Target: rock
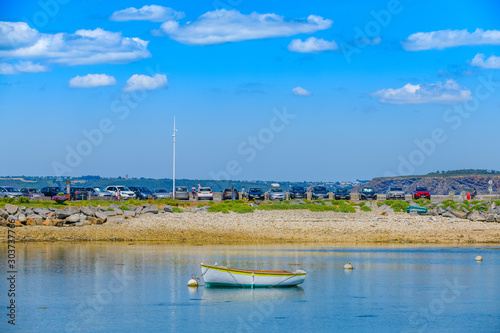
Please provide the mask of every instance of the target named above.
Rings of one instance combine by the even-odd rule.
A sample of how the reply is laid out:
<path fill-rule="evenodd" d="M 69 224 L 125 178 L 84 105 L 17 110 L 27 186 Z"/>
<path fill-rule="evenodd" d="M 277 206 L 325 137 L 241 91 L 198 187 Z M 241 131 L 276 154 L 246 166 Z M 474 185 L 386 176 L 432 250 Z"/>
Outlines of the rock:
<path fill-rule="evenodd" d="M 142 207 L 140 206 L 137 207 L 133 210 L 138 214 L 140 214 L 142 210 Z"/>
<path fill-rule="evenodd" d="M 297 205 L 300 203 L 296 201 L 292 201 L 291 200 L 290 205 Z"/>
<path fill-rule="evenodd" d="M 495 214 L 495 222 L 500 222 L 500 214 Z"/>
<path fill-rule="evenodd" d="M 301 199 L 301 200 L 298 201 L 298 204 L 306 204 L 306 202 L 305 201 Z"/>
<path fill-rule="evenodd" d="M 434 216 L 439 215 L 438 210 L 436 208 L 432 209 L 428 210 L 428 211 L 427 215 L 432 216 Z"/>
<path fill-rule="evenodd" d="M 166 212 L 172 213 L 173 212 L 173 208 L 169 205 L 165 205 L 164 210 Z"/>
<path fill-rule="evenodd" d="M 494 210 L 496 208 L 496 204 L 495 202 L 491 202 L 489 203 L 488 204 L 488 211 Z"/>
<path fill-rule="evenodd" d="M 410 210 L 409 213 L 411 216 L 417 216 L 418 215 L 418 211 L 416 210 Z"/>
<path fill-rule="evenodd" d="M 91 216 L 91 217 L 95 216 L 94 213 L 94 212 L 91 208 L 87 207 L 81 207 L 80 209 L 81 213 L 82 213 L 87 216 Z"/>
<path fill-rule="evenodd" d="M 256 203 L 250 203 L 250 207 L 256 207 L 259 205 Z"/>
<path fill-rule="evenodd" d="M 24 225 L 20 222 L 16 220 L 14 223 L 14 226 L 19 227 L 23 227 Z"/>
<path fill-rule="evenodd" d="M 437 210 L 438 214 L 441 215 L 445 213 L 447 211 L 445 210 L 441 207 L 438 207 Z"/>
<path fill-rule="evenodd" d="M 207 210 L 211 207 L 207 206 L 202 206 L 204 207 L 196 208 L 195 211 L 200 212 L 204 212 L 209 211 Z"/>
<path fill-rule="evenodd" d="M 56 217 L 56 218 L 60 219 L 64 219 L 72 215 L 72 214 L 68 213 L 70 212 L 64 211 L 59 209 L 54 212 L 54 214 Z"/>
<path fill-rule="evenodd" d="M 80 208 L 75 206 L 69 206 L 71 207 L 67 207 L 66 206 L 65 211 L 70 213 L 71 215 L 80 213 Z"/>
<path fill-rule="evenodd" d="M 392 207 L 388 207 L 384 210 L 387 212 L 394 212 L 394 209 Z"/>
<path fill-rule="evenodd" d="M 118 209 L 120 206 L 117 204 L 112 204 L 108 207 L 114 209 Z"/>
<path fill-rule="evenodd" d="M 47 209 L 39 208 L 35 208 L 33 211 L 37 214 L 42 215 L 46 215 L 47 217 L 50 212 L 51 214 L 51 211 Z"/>
<path fill-rule="evenodd" d="M 53 225 L 54 226 L 59 227 L 63 227 L 64 225 L 64 221 L 59 219 L 53 219 L 51 220 Z"/>
<path fill-rule="evenodd" d="M 325 205 L 331 206 L 334 204 L 332 202 L 328 201 L 327 202 L 326 200 Z"/>
<path fill-rule="evenodd" d="M 107 220 L 107 215 L 101 212 L 96 212 L 95 215 L 97 219 L 102 221 L 102 223 L 105 223 Z"/>
<path fill-rule="evenodd" d="M 26 215 L 30 215 L 35 213 L 33 209 L 31 208 L 29 208 L 25 210 L 24 213 Z"/>
<path fill-rule="evenodd" d="M 6 220 L 4 218 L 0 217 L 0 227 L 5 227 L 7 224 Z"/>
<path fill-rule="evenodd" d="M 147 206 L 142 209 L 141 214 L 145 214 L 149 213 L 156 214 L 158 213 L 158 207 L 154 206 Z"/>
<path fill-rule="evenodd" d="M 451 213 L 456 217 L 458 218 L 465 219 L 467 217 L 467 213 L 462 211 L 457 210 L 453 210 Z"/>
<path fill-rule="evenodd" d="M 4 208 L 7 212 L 8 214 L 13 215 L 17 213 L 19 209 L 20 208 L 16 205 L 8 204 L 6 204 Z"/>
<path fill-rule="evenodd" d="M 117 215 L 123 215 L 123 211 L 121 209 L 117 208 L 115 208 L 114 211 Z"/>
<path fill-rule="evenodd" d="M 137 213 L 134 211 L 128 210 L 126 210 L 123 212 L 125 217 L 135 217 Z"/>
<path fill-rule="evenodd" d="M 383 205 L 378 208 L 378 209 L 382 210 L 386 210 L 387 207 L 389 207 L 385 204 L 383 204 Z"/>
<path fill-rule="evenodd" d="M 467 214 L 471 213 L 470 212 L 469 210 L 464 207 L 462 208 L 462 212 L 463 212 Z"/>
<path fill-rule="evenodd" d="M 10 214 L 5 211 L 6 210 L 0 209 L 0 217 L 4 219 L 6 219 L 9 215 Z"/>
<path fill-rule="evenodd" d="M 486 217 L 486 222 L 495 222 L 495 215 L 491 214 L 487 214 Z"/>
<path fill-rule="evenodd" d="M 7 220 L 8 223 L 13 223 L 17 220 L 16 219 L 13 215 L 9 215 L 6 220 Z"/>
<path fill-rule="evenodd" d="M 479 211 L 475 210 L 474 210 L 468 215 L 468 219 L 472 221 L 484 221 L 486 220 L 485 216 L 482 215 Z"/>
<path fill-rule="evenodd" d="M 440 214 L 444 217 L 450 218 L 454 218 L 456 216 L 454 215 L 450 212 L 446 211 L 442 214 Z"/>
<path fill-rule="evenodd" d="M 45 220 L 43 223 L 43 225 L 48 226 L 53 226 L 53 224 L 51 220 L 49 219 Z"/>
<path fill-rule="evenodd" d="M 103 214 L 107 216 L 108 217 L 115 216 L 117 215 L 115 211 L 114 210 L 112 211 L 106 211 L 101 214 Z"/>
<path fill-rule="evenodd" d="M 90 225 L 91 225 L 91 222 L 88 220 L 82 220 L 79 222 L 83 224 L 83 226 Z"/>
<path fill-rule="evenodd" d="M 21 223 L 26 223 L 27 221 L 27 219 L 25 215 L 26 214 L 20 213 L 17 218 Z"/>
<path fill-rule="evenodd" d="M 80 215 L 78 214 L 74 214 L 70 216 L 65 219 L 66 222 L 71 223 L 75 223 L 80 221 Z"/>
<path fill-rule="evenodd" d="M 82 226 L 85 224 L 82 222 L 77 222 L 73 225 L 78 226 Z"/>

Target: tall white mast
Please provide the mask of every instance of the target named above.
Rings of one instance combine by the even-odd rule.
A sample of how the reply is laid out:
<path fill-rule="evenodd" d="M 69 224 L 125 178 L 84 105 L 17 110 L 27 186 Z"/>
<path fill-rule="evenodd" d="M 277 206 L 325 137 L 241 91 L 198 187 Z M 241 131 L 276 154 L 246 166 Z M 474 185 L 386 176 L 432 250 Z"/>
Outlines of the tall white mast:
<path fill-rule="evenodd" d="M 173 136 L 172 134 L 173 140 L 173 193 L 173 199 L 175 199 L 175 140 L 177 128 L 176 130 L 175 125 L 175 115 L 174 118 L 174 123 Z"/>

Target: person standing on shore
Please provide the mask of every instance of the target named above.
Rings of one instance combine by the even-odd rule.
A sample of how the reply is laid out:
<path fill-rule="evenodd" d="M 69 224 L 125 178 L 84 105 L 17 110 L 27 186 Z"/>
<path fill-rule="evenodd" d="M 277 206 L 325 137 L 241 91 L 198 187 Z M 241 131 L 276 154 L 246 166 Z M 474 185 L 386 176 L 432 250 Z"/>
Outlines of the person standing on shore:
<path fill-rule="evenodd" d="M 244 185 L 242 188 L 241 195 L 242 193 L 242 199 L 245 199 L 246 196 L 245 187 Z"/>
<path fill-rule="evenodd" d="M 195 185 L 193 185 L 191 190 L 192 194 L 192 199 L 195 199 L 196 188 Z"/>
<path fill-rule="evenodd" d="M 116 195 L 117 200 L 120 201 L 121 199 L 121 192 L 120 188 L 117 188 Z"/>

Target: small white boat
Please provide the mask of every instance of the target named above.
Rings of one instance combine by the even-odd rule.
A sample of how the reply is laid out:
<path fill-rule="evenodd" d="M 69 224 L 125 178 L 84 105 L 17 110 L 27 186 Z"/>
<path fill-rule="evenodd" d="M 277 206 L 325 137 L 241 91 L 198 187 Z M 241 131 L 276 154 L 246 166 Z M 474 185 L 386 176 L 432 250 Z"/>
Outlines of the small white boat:
<path fill-rule="evenodd" d="M 292 271 L 274 271 L 237 269 L 214 265 L 206 265 L 202 263 L 201 265 L 202 275 L 207 287 L 241 287 L 245 288 L 264 287 L 286 287 L 299 285 L 304 282 L 306 276 L 306 272 L 302 270 Z"/>

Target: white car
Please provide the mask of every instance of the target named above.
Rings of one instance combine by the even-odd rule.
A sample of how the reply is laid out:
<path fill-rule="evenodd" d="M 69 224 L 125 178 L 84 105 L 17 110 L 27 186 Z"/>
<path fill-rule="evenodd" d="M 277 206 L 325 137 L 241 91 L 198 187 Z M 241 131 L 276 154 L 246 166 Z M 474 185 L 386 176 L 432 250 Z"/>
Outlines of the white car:
<path fill-rule="evenodd" d="M 110 186 L 106 187 L 106 191 L 110 192 L 112 195 L 116 197 L 119 189 L 120 193 L 121 198 L 126 199 L 135 199 L 136 197 L 135 193 L 126 187 L 125 186 L 117 185 L 112 185 L 114 186 Z"/>
<path fill-rule="evenodd" d="M 213 193 L 210 187 L 200 187 L 198 190 L 197 194 L 198 200 L 206 199 L 207 200 L 213 200 Z"/>

